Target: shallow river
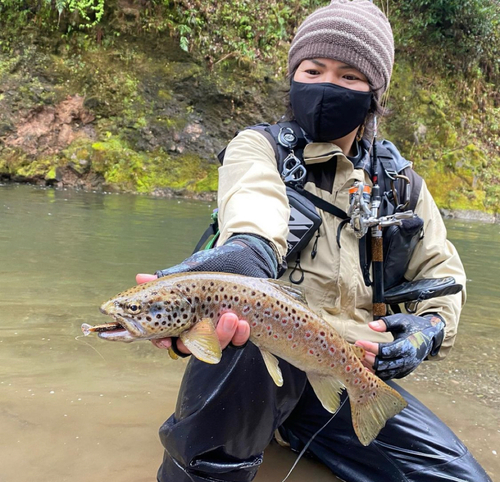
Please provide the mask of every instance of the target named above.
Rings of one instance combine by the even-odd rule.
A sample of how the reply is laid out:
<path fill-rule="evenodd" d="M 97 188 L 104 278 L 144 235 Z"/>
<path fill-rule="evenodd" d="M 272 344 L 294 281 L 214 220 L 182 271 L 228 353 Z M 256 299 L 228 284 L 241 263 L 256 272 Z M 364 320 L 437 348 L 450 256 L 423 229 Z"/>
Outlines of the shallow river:
<path fill-rule="evenodd" d="M 185 361 L 171 361 L 165 351 L 156 349 L 149 343 L 115 344 L 81 336 L 80 326 L 83 322 L 97 324 L 106 321 L 97 309 L 103 300 L 134 284 L 136 272 L 151 272 L 174 264 L 187 257 L 206 225 L 213 206 L 206 202 L 169 200 L 137 196 L 84 193 L 10 185 L 0 187 L 0 482 L 25 482 L 29 480 L 44 482 L 139 482 L 154 481 L 162 453 L 156 430 L 173 410 Z M 464 311 L 456 347 L 446 361 L 422 366 L 404 381 L 404 386 L 422 399 L 463 439 L 494 480 L 500 480 L 500 255 L 500 225 L 448 221 L 449 235 L 462 255 L 468 274 L 468 303 Z M 270 446 L 256 482 L 281 482 L 296 456 L 277 446 Z M 328 470 L 304 458 L 288 480 L 294 482 L 307 479 L 322 482 L 336 480 Z"/>

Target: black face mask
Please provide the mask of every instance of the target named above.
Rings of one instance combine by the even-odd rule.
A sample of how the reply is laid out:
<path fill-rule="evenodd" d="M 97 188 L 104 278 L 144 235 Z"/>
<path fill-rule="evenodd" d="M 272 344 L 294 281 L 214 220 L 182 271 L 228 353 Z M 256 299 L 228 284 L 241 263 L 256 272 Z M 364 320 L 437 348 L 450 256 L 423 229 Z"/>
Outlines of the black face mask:
<path fill-rule="evenodd" d="M 295 119 L 302 129 L 315 141 L 325 142 L 335 140 L 343 137 L 362 124 L 368 113 L 372 99 L 372 93 L 353 90 L 330 83 L 300 83 L 292 80 L 290 92 L 290 100 Z"/>

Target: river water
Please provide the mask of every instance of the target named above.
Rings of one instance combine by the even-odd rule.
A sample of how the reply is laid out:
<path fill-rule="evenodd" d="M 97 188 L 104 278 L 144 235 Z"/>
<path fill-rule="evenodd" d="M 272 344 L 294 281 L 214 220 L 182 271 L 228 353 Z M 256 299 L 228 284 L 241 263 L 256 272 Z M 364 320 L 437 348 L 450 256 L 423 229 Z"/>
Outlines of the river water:
<path fill-rule="evenodd" d="M 163 453 L 156 431 L 173 410 L 185 362 L 169 360 L 166 351 L 156 349 L 148 342 L 125 344 L 105 342 L 94 337 L 82 338 L 80 328 L 81 323 L 99 324 L 105 321 L 97 308 L 105 299 L 133 285 L 136 272 L 151 272 L 172 265 L 187 257 L 206 225 L 213 207 L 210 203 L 126 195 L 89 193 L 11 185 L 0 187 L 0 481 L 81 482 L 97 481 L 130 482 L 153 481 Z M 500 391 L 499 386 L 500 330 L 500 225 L 447 221 L 449 236 L 462 255 L 469 279 L 467 304 L 462 317 L 459 338 L 451 355 L 443 362 L 425 364 L 402 383 L 436 412 L 466 443 L 494 480 L 500 480 Z M 266 451 L 265 462 L 256 479 L 260 482 L 280 482 L 296 458 L 294 454 L 274 445 Z M 306 478 L 320 482 L 337 480 L 324 468 L 304 458 L 288 480 L 298 482 Z"/>

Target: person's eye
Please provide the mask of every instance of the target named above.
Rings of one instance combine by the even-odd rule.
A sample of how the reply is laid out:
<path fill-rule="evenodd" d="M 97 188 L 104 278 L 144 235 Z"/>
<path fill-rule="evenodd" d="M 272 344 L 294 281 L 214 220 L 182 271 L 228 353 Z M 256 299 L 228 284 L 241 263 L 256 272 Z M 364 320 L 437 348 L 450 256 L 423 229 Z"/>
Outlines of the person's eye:
<path fill-rule="evenodd" d="M 351 81 L 360 80 L 360 78 L 355 75 L 351 74 L 345 74 L 343 77 L 347 80 L 353 80 Z"/>
<path fill-rule="evenodd" d="M 315 75 L 319 75 L 321 73 L 317 70 L 313 69 L 308 69 L 304 71 L 307 73 L 307 74 L 315 76 Z"/>

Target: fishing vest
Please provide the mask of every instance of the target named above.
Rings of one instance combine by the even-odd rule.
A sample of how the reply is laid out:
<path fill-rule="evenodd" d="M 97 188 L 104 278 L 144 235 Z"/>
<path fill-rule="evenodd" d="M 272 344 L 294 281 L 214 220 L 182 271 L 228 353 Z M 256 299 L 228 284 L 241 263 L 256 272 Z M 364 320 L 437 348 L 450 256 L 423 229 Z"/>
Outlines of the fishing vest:
<path fill-rule="evenodd" d="M 341 209 L 304 189 L 307 173 L 307 168 L 303 160 L 303 151 L 308 142 L 301 129 L 295 121 L 272 124 L 259 124 L 245 128 L 259 132 L 266 137 L 274 150 L 278 171 L 282 176 L 291 210 L 287 243 L 288 247 L 286 259 L 300 265 L 300 252 L 315 236 L 319 236 L 319 228 L 322 222 L 317 209 L 323 210 L 341 219 L 337 240 L 339 245 L 340 229 L 349 222 L 349 216 Z M 381 198 L 379 216 L 391 215 L 404 209 L 414 211 L 418 200 L 422 184 L 422 178 L 414 172 L 409 161 L 403 158 L 397 149 L 390 141 L 377 141 L 377 167 Z M 401 225 L 384 228 L 383 240 L 384 252 L 384 289 L 389 289 L 403 282 L 405 273 L 416 245 L 422 236 L 423 228 L 423 220 L 417 216 L 412 219 L 403 219 Z M 360 264 L 366 286 L 371 286 L 370 273 L 371 258 L 370 241 L 370 233 L 361 238 L 359 244 Z M 216 220 L 213 216 L 213 222 L 199 241 L 195 251 L 199 250 L 211 233 L 216 235 L 217 227 Z M 369 168 L 369 147 L 366 142 L 361 144 L 365 158 L 360 162 Z M 223 164 L 226 147 L 218 155 L 219 162 Z M 405 206 L 398 202 L 399 199 L 406 199 Z M 212 247 L 215 240 L 213 239 L 206 248 Z M 316 253 L 313 247 L 312 256 Z"/>

